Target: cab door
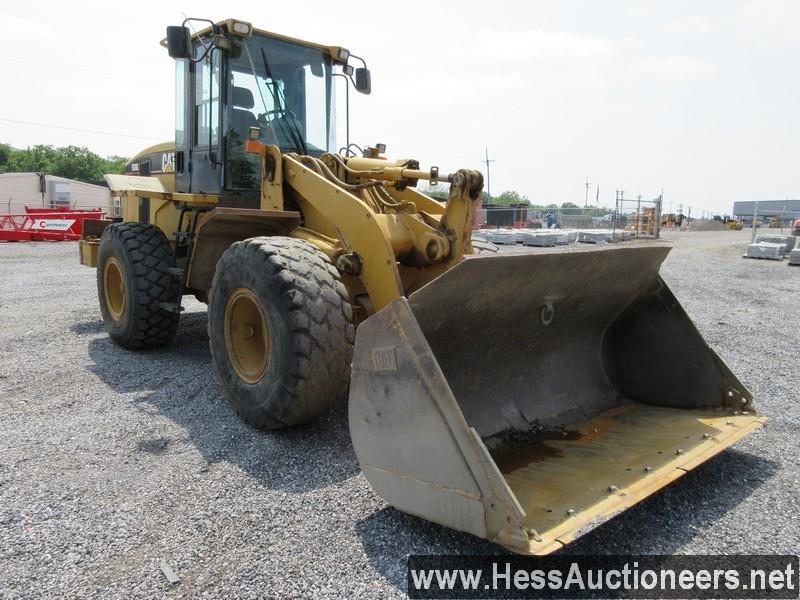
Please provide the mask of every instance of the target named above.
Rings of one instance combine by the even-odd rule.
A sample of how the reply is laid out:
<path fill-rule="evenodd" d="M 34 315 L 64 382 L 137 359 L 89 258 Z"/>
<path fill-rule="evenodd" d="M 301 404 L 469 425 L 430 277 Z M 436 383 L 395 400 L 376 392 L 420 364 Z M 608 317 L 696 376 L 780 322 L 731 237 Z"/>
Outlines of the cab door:
<path fill-rule="evenodd" d="M 192 112 L 189 108 L 192 102 L 189 61 L 184 59 L 175 60 L 176 67 L 175 126 L 175 154 L 173 160 L 173 169 L 175 181 L 175 191 L 185 193 L 190 191 L 191 184 L 189 163 L 190 151 L 190 133 L 192 129 L 191 116 Z"/>
<path fill-rule="evenodd" d="M 190 113 L 191 127 L 189 139 L 189 160 L 187 166 L 189 171 L 190 189 L 191 193 L 219 194 L 221 186 L 223 169 L 220 148 L 220 119 L 221 115 L 220 90 L 220 58 L 221 52 L 217 49 L 212 49 L 204 59 L 189 65 L 190 72 L 191 96 Z M 200 55 L 205 51 L 201 48 L 195 55 Z"/>

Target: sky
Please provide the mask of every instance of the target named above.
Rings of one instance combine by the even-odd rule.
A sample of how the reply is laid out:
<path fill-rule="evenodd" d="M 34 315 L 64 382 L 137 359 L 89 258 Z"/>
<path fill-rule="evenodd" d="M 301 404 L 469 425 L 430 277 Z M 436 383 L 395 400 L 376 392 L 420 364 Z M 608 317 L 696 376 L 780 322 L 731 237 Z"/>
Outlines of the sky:
<path fill-rule="evenodd" d="M 131 156 L 150 144 L 172 139 L 174 123 L 173 62 L 159 43 L 167 25 L 180 24 L 185 15 L 220 20 L 233 16 L 265 29 L 325 44 L 342 45 L 366 59 L 372 73 L 372 95 L 351 94 L 351 140 L 363 145 L 385 142 L 390 158 L 413 158 L 448 173 L 459 168 L 481 168 L 488 148 L 491 194 L 513 189 L 537 203 L 585 202 L 585 178 L 589 177 L 589 201 L 612 206 L 618 188 L 629 197 L 653 198 L 663 192 L 666 211 L 729 213 L 735 200 L 800 198 L 800 1 L 563 1 L 359 2 L 336 3 L 307 0 L 301 4 L 285 2 L 157 2 L 142 4 L 115 1 L 49 2 L 11 0 L 0 5 L 3 34 L 0 38 L 0 141 L 19 147 L 41 144 L 86 146 L 99 154 Z M 339 142 L 344 143 L 344 92 L 338 91 Z"/>

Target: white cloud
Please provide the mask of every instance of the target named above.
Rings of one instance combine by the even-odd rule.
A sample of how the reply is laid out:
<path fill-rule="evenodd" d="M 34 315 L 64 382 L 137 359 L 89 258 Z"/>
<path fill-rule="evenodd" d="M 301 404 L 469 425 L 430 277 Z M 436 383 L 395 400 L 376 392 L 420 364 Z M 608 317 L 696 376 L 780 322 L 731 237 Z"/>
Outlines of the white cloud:
<path fill-rule="evenodd" d="M 668 33 L 689 34 L 713 39 L 745 42 L 767 48 L 781 49 L 800 46 L 800 38 L 796 35 L 800 24 L 800 3 L 796 0 L 749 0 L 744 2 L 730 3 L 730 10 L 716 11 L 713 15 L 694 13 L 667 20 L 663 28 Z"/>
<path fill-rule="evenodd" d="M 701 58 L 694 56 L 674 55 L 661 57 L 645 57 L 634 62 L 633 67 L 638 75 L 664 83 L 687 83 L 702 80 L 714 75 L 716 70 L 713 65 Z"/>
<path fill-rule="evenodd" d="M 742 5 L 737 11 L 735 17 L 735 28 L 745 40 L 757 42 L 770 46 L 780 48 L 792 46 L 796 47 L 800 45 L 797 33 L 800 26 L 800 3 L 795 0 L 772 0 L 768 2 L 761 0 L 752 0 Z"/>
<path fill-rule="evenodd" d="M 720 19 L 697 14 L 688 14 L 667 22 L 665 28 L 667 31 L 697 35 L 703 36 L 715 34 L 719 31 L 722 25 Z"/>
<path fill-rule="evenodd" d="M 502 32 L 494 31 L 479 34 L 478 54 L 482 56 L 509 61 L 532 61 L 559 64 L 582 64 L 607 61 L 616 57 L 619 53 L 616 44 L 609 39 L 560 31 L 529 30 L 525 31 Z"/>

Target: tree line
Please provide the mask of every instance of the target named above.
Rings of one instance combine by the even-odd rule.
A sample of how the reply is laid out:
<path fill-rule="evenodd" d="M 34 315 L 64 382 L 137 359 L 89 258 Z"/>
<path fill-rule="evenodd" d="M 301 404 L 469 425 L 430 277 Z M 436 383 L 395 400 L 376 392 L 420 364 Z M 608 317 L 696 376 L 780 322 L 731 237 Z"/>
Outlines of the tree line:
<path fill-rule="evenodd" d="M 527 196 L 514 191 L 505 191 L 498 195 L 489 195 L 486 191 L 482 191 L 482 205 L 505 206 L 525 206 L 533 210 L 543 211 L 565 209 L 569 210 L 571 214 L 576 214 L 578 210 L 587 215 L 598 216 L 608 213 L 610 209 L 603 207 L 599 207 L 589 206 L 585 208 L 571 202 L 541 204 L 532 203 Z M 449 192 L 444 189 L 437 189 L 429 187 L 427 189 L 421 190 L 426 194 L 440 200 L 446 200 Z"/>
<path fill-rule="evenodd" d="M 85 147 L 72 146 L 56 147 L 49 145 L 37 145 L 23 149 L 15 148 L 8 144 L 0 143 L 0 173 L 12 173 L 27 172 L 44 173 L 89 183 L 102 181 L 104 174 L 111 173 L 123 173 L 127 158 L 118 156 L 101 157 Z"/>

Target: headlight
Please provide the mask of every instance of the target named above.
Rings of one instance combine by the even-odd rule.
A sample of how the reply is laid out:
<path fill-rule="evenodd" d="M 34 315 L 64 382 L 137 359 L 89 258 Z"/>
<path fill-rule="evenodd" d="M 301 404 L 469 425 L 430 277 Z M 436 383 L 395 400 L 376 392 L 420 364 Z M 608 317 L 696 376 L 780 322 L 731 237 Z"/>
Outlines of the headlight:
<path fill-rule="evenodd" d="M 231 27 L 231 32 L 243 36 L 250 36 L 252 32 L 252 26 L 250 23 L 238 21 L 233 21 Z"/>
<path fill-rule="evenodd" d="M 338 62 L 345 63 L 348 61 L 350 54 L 349 50 L 344 48 L 339 47 L 335 57 Z"/>

